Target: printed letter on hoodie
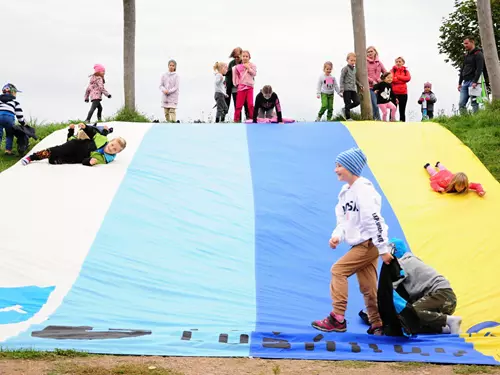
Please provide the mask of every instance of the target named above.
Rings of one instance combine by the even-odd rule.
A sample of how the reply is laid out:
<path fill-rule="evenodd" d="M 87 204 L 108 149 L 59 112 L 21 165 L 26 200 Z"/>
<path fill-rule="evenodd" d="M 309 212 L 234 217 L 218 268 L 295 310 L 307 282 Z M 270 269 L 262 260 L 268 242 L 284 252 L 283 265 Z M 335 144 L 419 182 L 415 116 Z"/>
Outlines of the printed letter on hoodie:
<path fill-rule="evenodd" d="M 381 254 L 389 252 L 388 237 L 388 228 L 381 214 L 381 196 L 375 189 L 372 183 L 361 176 L 351 187 L 345 185 L 339 195 L 339 202 L 336 207 L 337 225 L 331 237 L 339 237 L 341 242 L 346 241 L 350 246 L 354 246 L 371 239 Z"/>

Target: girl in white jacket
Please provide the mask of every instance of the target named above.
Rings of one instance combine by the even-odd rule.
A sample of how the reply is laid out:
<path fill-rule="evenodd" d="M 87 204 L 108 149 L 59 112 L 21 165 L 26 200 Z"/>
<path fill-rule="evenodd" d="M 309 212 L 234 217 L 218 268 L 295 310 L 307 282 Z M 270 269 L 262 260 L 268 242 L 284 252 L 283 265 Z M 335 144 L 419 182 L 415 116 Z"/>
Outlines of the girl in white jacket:
<path fill-rule="evenodd" d="M 348 285 L 347 280 L 353 273 L 357 275 L 360 288 L 364 298 L 371 326 L 368 334 L 383 335 L 382 324 L 378 311 L 377 302 L 377 268 L 379 254 L 385 263 L 390 263 L 392 258 L 387 233 L 388 228 L 381 214 L 381 197 L 369 180 L 360 176 L 362 170 L 366 164 L 366 156 L 358 147 L 340 153 L 337 158 L 335 171 L 339 180 L 346 182 L 339 195 L 339 202 L 336 207 L 337 225 L 333 232 L 329 243 L 331 248 L 335 249 L 344 240 L 352 248 L 331 267 L 332 278 L 330 285 L 330 291 L 333 303 L 333 310 L 325 319 L 312 322 L 312 326 L 317 329 L 328 332 L 345 332 L 347 328 L 345 313 L 347 306 Z"/>

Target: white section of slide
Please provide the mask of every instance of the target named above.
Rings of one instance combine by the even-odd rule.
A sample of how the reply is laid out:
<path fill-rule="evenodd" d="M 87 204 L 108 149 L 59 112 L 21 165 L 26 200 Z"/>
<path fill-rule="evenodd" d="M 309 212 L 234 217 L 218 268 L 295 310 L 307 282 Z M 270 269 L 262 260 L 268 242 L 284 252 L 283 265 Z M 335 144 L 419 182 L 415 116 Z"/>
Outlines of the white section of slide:
<path fill-rule="evenodd" d="M 0 326 L 0 342 L 25 330 L 32 324 L 38 324 L 42 322 L 57 309 L 77 278 L 83 263 L 112 201 L 145 134 L 151 128 L 152 124 L 114 122 L 106 124 L 115 130 L 108 136 L 109 140 L 120 135 L 127 141 L 127 148 L 110 164 L 91 167 L 80 165 L 50 165 L 47 160 L 34 162 L 26 166 L 19 163 L 0 174 L 0 186 L 2 186 L 2 208 L 0 218 L 0 288 L 11 287 L 34 286 L 43 287 L 56 286 L 48 301 L 36 315 L 24 322 Z M 34 152 L 66 142 L 67 129 L 54 133 L 38 144 Z"/>

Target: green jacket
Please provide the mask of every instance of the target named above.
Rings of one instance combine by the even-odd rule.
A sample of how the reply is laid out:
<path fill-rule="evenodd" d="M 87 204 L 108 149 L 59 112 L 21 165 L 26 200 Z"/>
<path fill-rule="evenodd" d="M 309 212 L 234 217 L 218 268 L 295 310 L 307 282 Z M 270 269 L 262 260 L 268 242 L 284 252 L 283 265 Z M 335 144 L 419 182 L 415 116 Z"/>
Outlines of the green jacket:
<path fill-rule="evenodd" d="M 97 164 L 107 164 L 106 160 L 103 154 L 99 153 L 97 150 L 105 146 L 109 142 L 106 135 L 110 132 L 107 130 L 102 130 L 102 135 L 96 127 L 90 126 L 86 126 L 83 130 L 89 139 L 93 141 L 93 145 L 90 149 L 90 153 L 89 157 L 83 161 L 83 164 L 90 166 L 90 160 L 93 158 L 97 160 Z M 75 130 L 71 128 L 68 131 L 67 141 L 80 139 L 75 136 Z"/>

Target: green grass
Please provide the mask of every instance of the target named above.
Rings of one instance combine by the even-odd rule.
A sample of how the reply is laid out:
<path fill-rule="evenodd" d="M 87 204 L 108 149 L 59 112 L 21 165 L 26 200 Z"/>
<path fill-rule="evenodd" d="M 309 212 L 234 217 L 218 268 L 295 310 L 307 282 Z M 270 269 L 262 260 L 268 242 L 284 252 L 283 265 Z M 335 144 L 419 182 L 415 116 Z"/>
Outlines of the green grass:
<path fill-rule="evenodd" d="M 361 361 L 353 361 L 348 360 L 344 361 L 340 361 L 332 362 L 337 366 L 348 368 L 354 368 L 358 369 L 367 368 L 373 366 L 373 363 L 369 362 Z"/>
<path fill-rule="evenodd" d="M 462 366 L 455 366 L 453 370 L 455 374 L 471 375 L 474 374 L 492 374 L 493 372 L 493 367 L 483 366 L 474 365 L 466 366 L 468 365 L 464 365 Z"/>
<path fill-rule="evenodd" d="M 432 120 L 441 124 L 455 134 L 463 143 L 469 147 L 498 181 L 500 181 L 500 100 L 495 103 L 488 105 L 486 109 L 480 111 L 476 114 L 472 114 L 459 116 L 446 117 L 442 116 Z"/>
<path fill-rule="evenodd" d="M 106 367 L 89 365 L 85 365 L 70 363 L 66 363 L 58 366 L 47 374 L 52 375 L 119 375 L 123 374 L 130 375 L 182 375 L 184 374 L 170 369 L 142 364 L 128 364 L 118 365 L 110 368 Z"/>
<path fill-rule="evenodd" d="M 135 122 L 152 122 L 150 118 L 149 118 L 144 114 L 137 112 L 139 111 L 129 109 L 124 107 L 122 107 L 116 114 L 111 117 L 106 119 L 106 121 Z"/>
<path fill-rule="evenodd" d="M 88 357 L 90 353 L 73 350 L 68 350 L 56 349 L 52 352 L 44 351 L 39 351 L 31 349 L 21 349 L 11 350 L 0 348 L 0 359 L 10 359 L 31 360 L 38 359 L 42 360 L 53 359 L 72 358 L 81 357 Z"/>
<path fill-rule="evenodd" d="M 69 123 L 77 123 L 82 121 L 77 120 L 66 123 L 62 123 L 48 124 L 46 125 L 38 123 L 36 120 L 30 120 L 28 124 L 36 129 L 36 135 L 38 136 L 38 140 L 30 139 L 29 149 L 31 149 L 42 140 L 49 135 L 58 130 L 63 129 L 67 127 Z M 13 149 L 14 155 L 4 155 L 5 146 L 5 142 L 4 140 L 1 148 L 3 149 L 0 152 L 0 172 L 1 172 L 13 165 L 24 155 L 17 155 L 17 144 L 15 139 Z"/>
<path fill-rule="evenodd" d="M 433 366 L 428 363 L 414 362 L 399 362 L 397 363 L 391 364 L 391 367 L 395 369 L 399 372 L 404 371 L 412 371 L 417 370 L 423 368 L 427 368 Z"/>

